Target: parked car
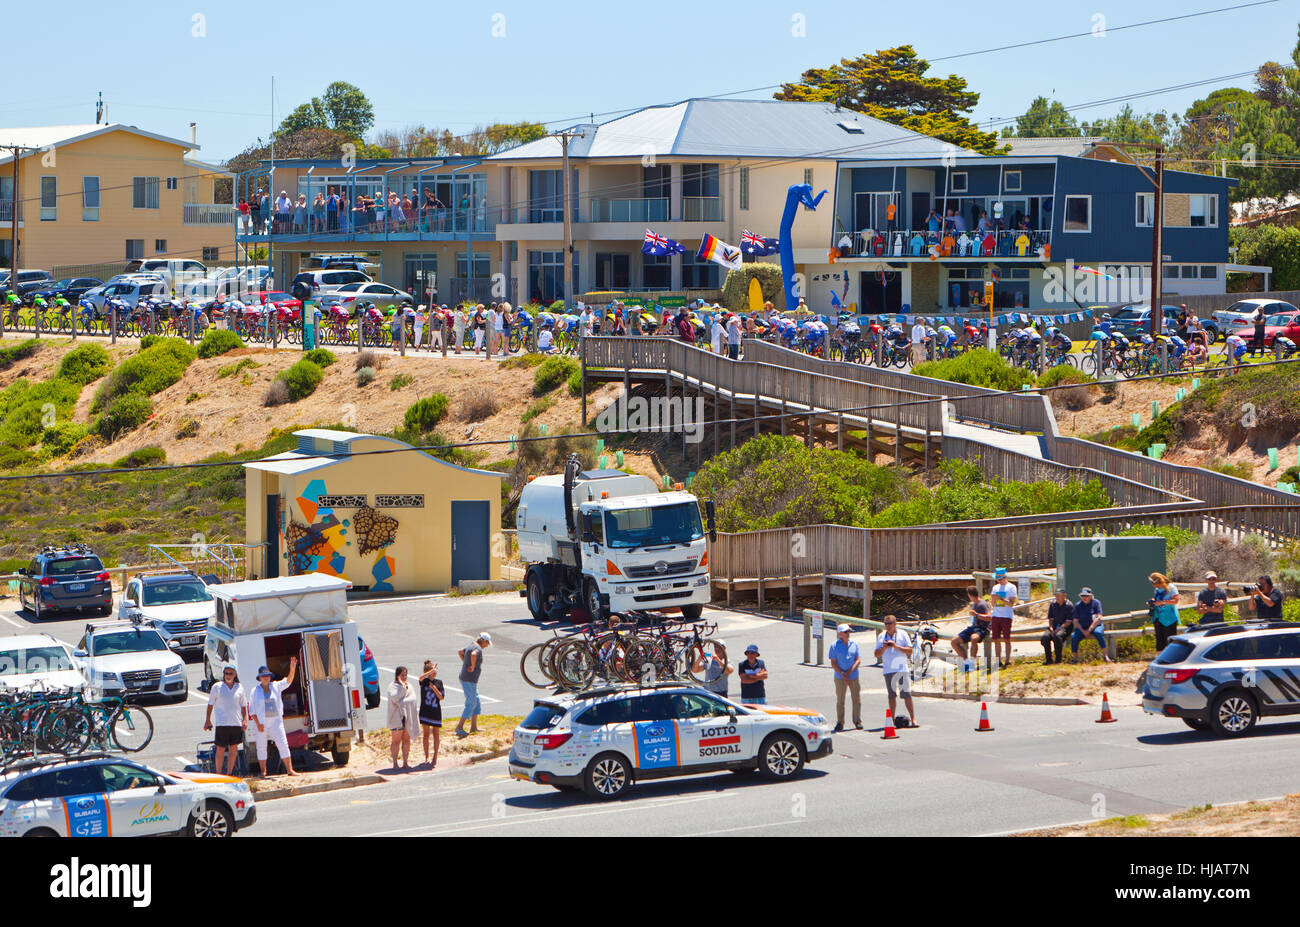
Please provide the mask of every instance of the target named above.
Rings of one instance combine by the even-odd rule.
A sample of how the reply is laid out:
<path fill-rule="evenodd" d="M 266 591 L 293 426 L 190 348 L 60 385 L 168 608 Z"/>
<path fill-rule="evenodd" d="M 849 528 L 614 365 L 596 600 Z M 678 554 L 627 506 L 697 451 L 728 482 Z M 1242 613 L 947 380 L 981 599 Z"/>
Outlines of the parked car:
<path fill-rule="evenodd" d="M 189 693 L 184 661 L 175 653 L 180 644 L 174 640 L 170 646 L 157 629 L 137 621 L 109 620 L 88 623 L 74 654 L 89 683 L 109 697 L 166 696 L 177 702 L 185 702 Z"/>
<path fill-rule="evenodd" d="M 108 615 L 113 607 L 110 577 L 101 560 L 92 550 L 84 546 L 62 547 L 49 546 L 34 556 L 27 567 L 19 570 L 18 588 L 20 607 L 39 620 L 60 610 L 92 611 L 102 616 Z"/>
<path fill-rule="evenodd" d="M 119 601 L 119 619 L 135 620 L 150 624 L 159 631 L 169 646 L 175 640 L 178 652 L 202 653 L 209 622 L 215 618 L 215 602 L 204 581 L 191 571 L 178 570 L 137 574 L 128 583 Z"/>
<path fill-rule="evenodd" d="M 323 295 L 320 300 L 322 307 L 340 306 L 352 312 L 357 305 L 372 302 L 381 310 L 414 305 L 412 295 L 388 285 L 376 282 L 358 283 L 343 285 L 333 292 Z"/>
<path fill-rule="evenodd" d="M 35 758 L 8 765 L 0 774 L 0 836 L 62 836 L 66 837 L 183 835 L 193 837 L 227 837 L 256 823 L 255 798 L 243 779 L 210 773 L 162 772 L 131 759 L 105 754 L 58 759 Z"/>
<path fill-rule="evenodd" d="M 364 273 L 355 270 L 340 269 L 336 270 L 316 270 L 302 272 L 296 275 L 290 286 L 290 291 L 294 297 L 301 300 L 318 299 L 327 294 L 332 293 L 349 284 L 371 282 L 371 278 Z"/>
<path fill-rule="evenodd" d="M 1283 621 L 1248 621 L 1240 623 L 1197 626 L 1174 637 L 1147 668 L 1142 707 L 1147 713 L 1180 719 L 1194 730 L 1207 730 L 1223 738 L 1247 734 L 1261 717 L 1300 714 L 1300 688 L 1295 683 L 1300 670 L 1300 625 Z"/>
<path fill-rule="evenodd" d="M 167 297 L 169 292 L 166 284 L 159 278 L 150 276 L 133 278 L 91 289 L 84 294 L 82 298 L 93 305 L 101 318 L 108 313 L 107 304 L 110 299 L 118 299 L 133 308 L 143 299 Z"/>
<path fill-rule="evenodd" d="M 84 293 L 93 288 L 103 286 L 103 281 L 92 277 L 79 277 L 77 278 L 66 278 L 46 287 L 33 291 L 33 296 L 40 296 L 48 300 L 61 297 L 73 303 L 77 302 Z"/>
<path fill-rule="evenodd" d="M 84 687 L 85 679 L 70 646 L 48 634 L 21 634 L 0 638 L 0 688 L 21 688 L 38 684 L 48 689 L 70 689 L 79 690 Z"/>
<path fill-rule="evenodd" d="M 177 259 L 155 258 L 153 259 L 140 259 L 129 261 L 125 269 L 125 273 L 155 273 L 162 277 L 168 286 L 168 290 L 182 288 L 188 282 L 202 279 L 206 274 L 206 266 L 199 261 L 191 259 Z"/>
<path fill-rule="evenodd" d="M 38 290 L 44 289 L 56 283 L 49 271 L 18 269 L 16 292 L 21 297 L 25 297 Z M 10 292 L 10 270 L 4 270 L 0 275 L 0 299 Z"/>
<path fill-rule="evenodd" d="M 1271 348 L 1275 339 L 1278 335 L 1296 342 L 1300 337 L 1300 310 L 1294 310 L 1270 315 L 1265 318 L 1264 340 L 1266 346 Z M 1255 335 L 1255 324 L 1248 324 L 1240 328 L 1236 329 L 1233 333 L 1249 343 L 1253 342 Z"/>
<path fill-rule="evenodd" d="M 381 702 L 378 667 L 372 652 L 362 638 L 358 635 L 358 642 L 361 650 L 362 670 L 366 708 L 371 709 L 378 707 Z"/>
<path fill-rule="evenodd" d="M 1151 319 L 1151 306 L 1142 304 L 1131 304 L 1111 314 L 1113 329 L 1130 338 L 1150 333 Z M 1165 335 L 1173 334 L 1176 329 L 1176 317 L 1179 311 L 1179 306 L 1162 305 L 1162 330 Z"/>
<path fill-rule="evenodd" d="M 1214 312 L 1213 316 L 1221 331 L 1229 332 L 1246 325 L 1252 325 L 1258 313 L 1261 309 L 1265 317 L 1300 311 L 1296 306 L 1284 301 L 1258 298 L 1252 298 L 1235 302 L 1226 309 Z"/>

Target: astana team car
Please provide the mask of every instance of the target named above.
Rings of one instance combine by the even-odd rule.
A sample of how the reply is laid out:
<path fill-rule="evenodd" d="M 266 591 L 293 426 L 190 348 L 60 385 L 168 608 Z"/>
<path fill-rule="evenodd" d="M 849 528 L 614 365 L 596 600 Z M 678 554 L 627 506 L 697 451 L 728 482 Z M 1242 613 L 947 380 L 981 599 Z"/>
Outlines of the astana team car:
<path fill-rule="evenodd" d="M 726 770 L 741 772 L 755 771 L 772 780 L 787 780 L 798 774 L 805 763 L 832 754 L 832 729 L 825 718 L 814 711 L 770 705 L 741 705 L 693 685 L 662 683 L 652 687 L 616 686 L 540 699 L 515 731 L 508 766 L 511 776 L 561 789 L 582 789 L 594 799 L 612 799 L 621 796 L 635 781 Z"/>

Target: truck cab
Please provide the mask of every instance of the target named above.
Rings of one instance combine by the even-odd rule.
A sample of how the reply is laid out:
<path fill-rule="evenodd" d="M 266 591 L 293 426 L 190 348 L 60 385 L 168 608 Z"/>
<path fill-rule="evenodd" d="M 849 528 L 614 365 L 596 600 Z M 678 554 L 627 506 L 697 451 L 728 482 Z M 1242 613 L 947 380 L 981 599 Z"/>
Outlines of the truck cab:
<path fill-rule="evenodd" d="M 284 691 L 285 725 L 291 749 L 329 750 L 336 765 L 347 765 L 354 734 L 364 731 L 365 721 L 361 652 L 356 624 L 348 617 L 346 592 L 352 585 L 347 580 L 322 574 L 302 575 L 224 584 L 211 587 L 217 613 L 208 630 L 204 653 L 204 673 L 210 688 L 226 666 L 233 666 L 246 690 L 251 692 L 259 666 L 267 666 L 278 680 L 288 675 L 291 657 L 298 656 L 299 670 L 292 686 Z M 252 730 L 246 747 L 252 756 Z"/>

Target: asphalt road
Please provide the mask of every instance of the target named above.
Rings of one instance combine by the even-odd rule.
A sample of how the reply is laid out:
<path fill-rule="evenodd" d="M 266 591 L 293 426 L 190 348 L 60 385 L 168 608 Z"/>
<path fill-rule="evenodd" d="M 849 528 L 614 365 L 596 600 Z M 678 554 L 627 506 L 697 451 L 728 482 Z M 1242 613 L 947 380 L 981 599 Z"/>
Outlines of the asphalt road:
<path fill-rule="evenodd" d="M 1198 804 L 1266 798 L 1300 790 L 1300 723 L 1264 722 L 1246 739 L 1225 742 L 1131 708 L 1116 708 L 1117 724 L 1097 725 L 1098 708 L 990 705 L 994 733 L 975 734 L 979 706 L 965 701 L 918 700 L 920 730 L 902 730 L 898 740 L 880 740 L 885 701 L 878 668 L 864 673 L 864 720 L 869 730 L 836 734 L 834 756 L 810 765 L 800 779 L 780 785 L 726 773 L 639 783 L 625 799 L 607 805 L 507 778 L 504 758 L 470 766 L 404 774 L 383 785 L 264 802 L 251 835 L 424 835 L 495 834 L 566 835 L 621 834 L 681 836 L 747 832 L 818 835 L 968 835 L 991 834 L 1127 814 L 1167 812 Z M 426 658 L 438 661 L 450 688 L 446 715 L 456 716 L 456 650 L 482 630 L 490 630 L 495 644 L 486 653 L 481 689 L 486 713 L 523 714 L 536 694 L 517 673 L 520 652 L 546 632 L 529 619 L 517 595 L 501 594 L 466 598 L 439 597 L 354 604 L 351 612 L 375 654 L 384 687 L 399 663 L 418 669 Z M 802 626 L 723 610 L 706 611 L 735 654 L 755 642 L 769 667 L 769 701 L 815 708 L 834 717 L 830 669 L 802 665 Z M 191 699 L 182 705 L 149 706 L 157 724 L 153 742 L 141 758 L 167 769 L 192 761 L 203 717 L 200 664 L 190 665 Z M 79 639 L 84 619 L 46 621 L 41 628 L 73 644 Z M 0 612 L 1 630 L 12 634 L 33 627 L 32 620 L 7 608 Z M 383 708 L 370 712 L 370 727 L 384 726 Z"/>

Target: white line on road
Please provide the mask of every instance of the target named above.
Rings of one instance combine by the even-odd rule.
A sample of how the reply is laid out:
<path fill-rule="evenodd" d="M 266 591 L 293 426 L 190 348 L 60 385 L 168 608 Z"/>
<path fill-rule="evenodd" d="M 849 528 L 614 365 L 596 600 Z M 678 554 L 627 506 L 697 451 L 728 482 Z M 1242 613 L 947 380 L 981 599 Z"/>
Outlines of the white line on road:
<path fill-rule="evenodd" d="M 712 829 L 707 831 L 683 835 L 689 837 L 707 836 L 720 833 L 734 832 L 792 824 L 806 823 L 806 819 L 800 819 L 792 818 L 792 819 L 720 829 Z"/>

